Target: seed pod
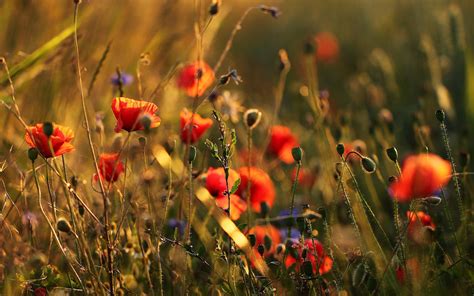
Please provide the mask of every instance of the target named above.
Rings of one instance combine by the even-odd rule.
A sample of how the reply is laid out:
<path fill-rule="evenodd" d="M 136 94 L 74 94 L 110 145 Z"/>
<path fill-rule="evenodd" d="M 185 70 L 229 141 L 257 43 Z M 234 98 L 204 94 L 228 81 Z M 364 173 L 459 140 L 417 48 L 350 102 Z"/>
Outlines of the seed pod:
<path fill-rule="evenodd" d="M 387 149 L 386 148 L 386 153 L 390 160 L 394 161 L 392 162 L 397 162 L 398 158 L 398 152 L 396 148 L 395 147 L 391 147 Z"/>
<path fill-rule="evenodd" d="M 44 122 L 43 125 L 43 131 L 44 133 L 48 138 L 53 134 L 54 130 L 53 124 L 50 122 Z"/>
<path fill-rule="evenodd" d="M 345 151 L 345 148 L 343 143 L 339 143 L 338 145 L 337 143 L 336 149 L 337 153 L 342 157 Z"/>
<path fill-rule="evenodd" d="M 38 155 L 38 150 L 35 148 L 30 148 L 28 151 L 28 158 L 33 162 L 37 159 Z"/>
<path fill-rule="evenodd" d="M 371 173 L 375 172 L 376 168 L 376 166 L 375 162 L 371 159 L 367 157 L 362 157 L 361 159 L 361 163 L 363 168 L 367 173 Z"/>
<path fill-rule="evenodd" d="M 295 161 L 297 162 L 301 162 L 303 155 L 303 151 L 301 147 L 294 147 L 292 150 L 292 155 Z"/>

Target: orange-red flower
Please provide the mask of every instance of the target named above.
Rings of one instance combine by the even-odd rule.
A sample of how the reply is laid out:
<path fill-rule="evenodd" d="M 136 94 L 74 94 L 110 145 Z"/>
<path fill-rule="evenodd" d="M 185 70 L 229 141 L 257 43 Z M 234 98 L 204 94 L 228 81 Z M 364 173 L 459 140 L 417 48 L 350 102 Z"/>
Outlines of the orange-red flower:
<path fill-rule="evenodd" d="M 158 111 L 158 107 L 154 104 L 150 102 L 135 100 L 123 97 L 117 97 L 113 99 L 111 107 L 115 117 L 117 119 L 117 123 L 115 128 L 115 132 L 119 132 L 122 130 L 128 131 L 128 132 L 140 130 L 144 130 L 145 127 L 143 126 L 141 121 L 144 116 L 148 116 L 151 122 L 150 124 L 150 128 L 155 128 L 159 126 L 161 122 L 160 118 L 154 114 Z"/>
<path fill-rule="evenodd" d="M 259 225 L 255 226 L 249 230 L 247 234 L 254 234 L 256 238 L 256 243 L 254 247 L 254 251 L 257 257 L 261 255 L 257 252 L 258 245 L 265 245 L 265 236 L 267 236 L 271 239 L 272 243 L 270 249 L 265 248 L 265 252 L 263 253 L 263 257 L 268 257 L 274 254 L 276 247 L 281 241 L 280 231 L 277 228 L 270 224 L 265 225 Z"/>
<path fill-rule="evenodd" d="M 227 189 L 225 178 L 225 173 L 223 168 L 209 168 L 206 178 L 206 187 L 210 194 L 216 198 L 216 204 L 221 208 L 225 210 L 228 209 L 228 199 L 225 193 Z M 230 200 L 231 201 L 230 210 L 231 220 L 238 220 L 243 212 L 247 211 L 247 203 L 236 194 L 232 194 Z M 229 190 L 231 190 L 235 183 L 240 177 L 238 173 L 234 170 L 230 168 L 229 173 L 228 181 L 229 185 Z"/>
<path fill-rule="evenodd" d="M 46 158 L 48 158 L 62 155 L 66 153 L 74 150 L 74 146 L 70 143 L 74 137 L 73 133 L 71 129 L 67 127 L 55 124 L 53 124 L 53 132 L 49 139 L 43 130 L 43 123 L 39 123 L 34 126 L 29 126 L 25 134 L 25 140 L 30 147 L 34 147 Z"/>
<path fill-rule="evenodd" d="M 289 128 L 285 126 L 278 125 L 271 128 L 271 135 L 270 142 L 268 147 L 268 151 L 272 154 L 276 156 L 285 163 L 290 164 L 294 162 L 292 154 L 292 148 L 299 146 L 298 139 L 294 136 Z"/>
<path fill-rule="evenodd" d="M 266 202 L 270 208 L 273 206 L 275 198 L 275 190 L 274 185 L 271 179 L 268 174 L 264 171 L 256 167 L 241 167 L 238 171 L 240 175 L 241 179 L 241 183 L 238 190 L 236 194 L 240 196 L 246 201 L 246 198 L 248 182 L 250 182 L 250 199 L 251 205 L 254 211 L 259 212 L 261 211 L 261 203 Z"/>
<path fill-rule="evenodd" d="M 194 143 L 199 140 L 204 133 L 211 127 L 213 123 L 212 119 L 208 118 L 202 118 L 199 114 L 195 113 L 194 117 L 192 112 L 188 111 L 186 108 L 181 111 L 180 116 L 181 138 L 183 142 L 188 142 L 188 137 L 189 137 L 190 143 Z M 192 126 L 191 134 L 189 135 L 189 130 Z M 192 119 L 193 124 L 190 123 Z"/>
<path fill-rule="evenodd" d="M 303 246 L 300 242 L 295 242 L 292 247 L 294 248 L 296 252 L 289 252 L 286 258 L 285 262 L 285 266 L 288 268 L 295 264 L 296 264 L 295 269 L 298 270 L 304 261 L 310 261 L 312 265 L 313 269 L 313 273 L 324 274 L 328 272 L 332 269 L 333 261 L 330 257 L 326 255 L 323 246 L 318 240 L 314 239 L 314 245 L 313 243 L 313 239 L 306 239 Z M 306 258 L 302 258 L 303 249 L 307 249 Z M 297 254 L 297 258 L 293 257 Z"/>
<path fill-rule="evenodd" d="M 435 230 L 436 226 L 432 220 L 431 216 L 427 214 L 422 211 L 413 212 L 411 211 L 407 211 L 408 225 L 407 234 L 410 239 L 418 244 L 422 244 L 431 240 L 431 232 Z"/>
<path fill-rule="evenodd" d="M 401 202 L 407 202 L 415 198 L 421 198 L 430 196 L 440 188 L 444 186 L 449 182 L 451 175 L 451 166 L 449 162 L 434 154 L 429 153 L 409 156 L 404 162 L 403 164 L 401 177 L 391 185 L 390 190 L 395 199 Z"/>
<path fill-rule="evenodd" d="M 104 153 L 99 156 L 99 160 L 98 164 L 100 177 L 105 180 L 109 182 L 116 182 L 120 175 L 124 170 L 124 166 L 123 162 L 119 160 L 119 153 Z M 94 179 L 98 181 L 98 176 L 94 174 Z"/>
<path fill-rule="evenodd" d="M 214 73 L 212 69 L 208 64 L 203 61 L 199 62 L 196 62 L 192 64 L 189 64 L 182 68 L 181 72 L 179 74 L 177 81 L 178 86 L 184 90 L 189 96 L 193 97 L 197 97 L 203 95 L 207 88 L 213 84 L 215 77 Z"/>
<path fill-rule="evenodd" d="M 298 177 L 298 184 L 304 187 L 308 188 L 312 188 L 316 181 L 316 177 L 315 173 L 310 170 L 305 168 L 301 168 Z M 291 173 L 291 178 L 292 182 L 294 182 L 296 178 L 296 168 L 294 168 Z"/>
<path fill-rule="evenodd" d="M 336 37 L 332 33 L 328 32 L 322 32 L 317 34 L 315 38 L 316 46 L 317 46 L 316 50 L 316 54 L 317 60 L 328 63 L 334 61 L 338 58 L 339 54 L 339 43 Z"/>

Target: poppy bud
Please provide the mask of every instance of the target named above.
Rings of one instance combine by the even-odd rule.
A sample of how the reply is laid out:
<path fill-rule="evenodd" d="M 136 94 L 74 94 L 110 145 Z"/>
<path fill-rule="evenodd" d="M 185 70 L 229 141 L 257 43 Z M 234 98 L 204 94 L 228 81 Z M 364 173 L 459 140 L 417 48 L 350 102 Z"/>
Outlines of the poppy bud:
<path fill-rule="evenodd" d="M 78 207 L 78 211 L 80 215 L 80 216 L 84 216 L 85 210 L 84 206 L 80 205 Z"/>
<path fill-rule="evenodd" d="M 28 158 L 33 162 L 37 159 L 38 155 L 38 150 L 35 148 L 30 148 L 28 151 Z"/>
<path fill-rule="evenodd" d="M 190 147 L 188 159 L 188 162 L 191 163 L 195 160 L 197 152 L 197 151 L 196 147 L 191 145 Z"/>
<path fill-rule="evenodd" d="M 71 233 L 71 226 L 68 221 L 63 218 L 60 218 L 57 222 L 57 229 L 60 231 L 68 234 Z"/>
<path fill-rule="evenodd" d="M 146 146 L 147 140 L 145 137 L 139 137 L 138 140 L 140 145 L 144 148 Z"/>
<path fill-rule="evenodd" d="M 281 243 L 277 245 L 276 250 L 276 254 L 278 255 L 284 253 L 286 249 L 286 246 L 283 244 Z"/>
<path fill-rule="evenodd" d="M 257 109 L 248 109 L 244 114 L 244 121 L 248 129 L 254 129 L 259 123 L 261 119 L 262 113 Z"/>
<path fill-rule="evenodd" d="M 340 143 L 338 145 L 337 143 L 336 149 L 337 153 L 342 157 L 345 151 L 345 149 L 344 144 Z"/>
<path fill-rule="evenodd" d="M 436 206 L 440 204 L 442 200 L 441 199 L 440 197 L 436 196 L 431 196 L 423 198 L 423 201 L 429 204 L 429 205 Z"/>
<path fill-rule="evenodd" d="M 256 243 L 256 236 L 254 234 L 250 234 L 248 235 L 248 239 L 249 241 L 251 246 L 254 247 Z"/>
<path fill-rule="evenodd" d="M 297 162 L 301 162 L 303 155 L 303 151 L 301 147 L 294 147 L 292 150 L 292 155 L 295 161 Z"/>
<path fill-rule="evenodd" d="M 44 133 L 48 138 L 53 134 L 54 130 L 53 124 L 50 122 L 44 122 L 43 125 L 43 131 Z"/>
<path fill-rule="evenodd" d="M 445 119 L 445 112 L 441 109 L 440 109 L 436 111 L 436 117 L 440 123 L 444 123 Z"/>
<path fill-rule="evenodd" d="M 261 213 L 262 217 L 267 217 L 270 209 L 268 204 L 266 203 L 268 202 L 261 202 Z"/>
<path fill-rule="evenodd" d="M 148 114 L 144 114 L 140 119 L 140 122 L 141 124 L 144 128 L 145 132 L 149 132 L 151 127 L 152 121 L 152 120 Z"/>
<path fill-rule="evenodd" d="M 376 168 L 376 166 L 375 162 L 371 159 L 367 157 L 362 157 L 361 159 L 361 163 L 363 168 L 367 173 L 371 173 L 375 172 Z"/>
<path fill-rule="evenodd" d="M 398 158 L 398 152 L 396 148 L 395 147 L 391 147 L 387 149 L 386 148 L 386 153 L 390 160 L 394 161 L 392 162 L 397 162 Z"/>
<path fill-rule="evenodd" d="M 304 261 L 302 265 L 302 270 L 305 275 L 309 277 L 311 277 L 313 274 L 313 267 L 311 261 Z"/>
<path fill-rule="evenodd" d="M 266 250 L 270 250 L 272 245 L 272 240 L 270 236 L 266 235 L 264 237 L 264 245 Z"/>
<path fill-rule="evenodd" d="M 259 253 L 262 257 L 263 255 L 265 251 L 265 250 L 264 246 L 260 244 L 257 248 L 258 253 Z"/>
<path fill-rule="evenodd" d="M 209 14 L 212 16 L 216 15 L 219 11 L 219 1 L 213 1 L 213 2 L 210 6 L 209 10 Z"/>

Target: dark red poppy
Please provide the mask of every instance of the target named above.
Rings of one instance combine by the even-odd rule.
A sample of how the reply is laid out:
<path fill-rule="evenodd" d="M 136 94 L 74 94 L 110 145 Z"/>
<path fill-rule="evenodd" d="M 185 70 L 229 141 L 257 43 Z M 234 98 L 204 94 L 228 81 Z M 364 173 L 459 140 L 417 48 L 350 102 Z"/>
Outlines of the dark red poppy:
<path fill-rule="evenodd" d="M 391 184 L 390 189 L 391 193 L 398 202 L 408 202 L 416 198 L 421 198 L 431 196 L 439 189 L 447 184 L 451 177 L 452 168 L 449 162 L 434 154 L 428 153 L 423 154 L 408 156 L 403 163 L 401 176 L 398 180 Z"/>
<path fill-rule="evenodd" d="M 263 254 L 264 257 L 268 257 L 274 254 L 276 247 L 281 241 L 281 237 L 280 232 L 277 228 L 270 224 L 260 225 L 255 226 L 249 230 L 247 234 L 254 234 L 256 238 L 256 243 L 254 247 L 254 251 L 257 257 L 261 255 L 257 252 L 258 245 L 265 245 L 265 236 L 268 236 L 271 240 L 272 243 L 270 249 L 265 248 L 265 252 Z"/>
<path fill-rule="evenodd" d="M 204 93 L 209 86 L 211 86 L 214 81 L 215 77 L 214 73 L 212 69 L 208 64 L 203 61 L 199 62 L 201 63 L 197 62 L 184 66 L 178 76 L 177 82 L 178 86 L 182 89 L 191 97 L 198 97 L 204 94 Z"/>
<path fill-rule="evenodd" d="M 240 196 L 246 201 L 247 187 L 248 182 L 250 182 L 250 200 L 253 211 L 260 212 L 261 210 L 261 203 L 266 202 L 269 207 L 273 206 L 275 199 L 275 190 L 274 185 L 271 179 L 268 174 L 264 171 L 256 167 L 241 167 L 238 171 L 240 175 L 241 179 L 241 183 L 238 190 L 236 194 Z"/>
<path fill-rule="evenodd" d="M 35 289 L 34 290 L 34 296 L 44 296 L 48 295 L 47 289 L 44 287 L 39 287 Z"/>
<path fill-rule="evenodd" d="M 150 120 L 150 128 L 155 128 L 159 126 L 161 121 L 159 117 L 154 114 L 158 111 L 158 107 L 154 104 L 150 102 L 135 100 L 123 97 L 115 97 L 112 102 L 112 110 L 117 121 L 115 129 L 115 132 L 119 132 L 122 130 L 129 131 L 127 132 L 142 130 L 145 128 L 142 124 L 142 118 L 147 116 Z"/>
<path fill-rule="evenodd" d="M 43 130 L 43 123 L 39 123 L 34 126 L 29 126 L 25 134 L 25 140 L 28 145 L 37 149 L 45 158 L 49 158 L 59 156 L 72 151 L 76 148 L 70 143 L 74 137 L 72 130 L 69 128 L 64 126 L 53 124 L 53 132 L 49 139 Z"/>
<path fill-rule="evenodd" d="M 314 245 L 313 243 L 313 239 L 306 239 L 303 246 L 300 242 L 295 242 L 292 246 L 296 252 L 289 252 L 286 258 L 285 262 L 285 266 L 288 268 L 295 264 L 296 264 L 295 269 L 298 270 L 304 261 L 310 261 L 313 267 L 313 273 L 319 272 L 320 276 L 328 272 L 332 269 L 333 261 L 330 257 L 326 255 L 323 246 L 318 240 L 314 239 Z M 303 249 L 307 249 L 306 258 L 302 258 Z M 297 258 L 293 257 L 297 254 Z"/>
<path fill-rule="evenodd" d="M 268 148 L 268 152 L 278 157 L 282 161 L 287 164 L 293 163 L 294 161 L 292 154 L 292 148 L 299 146 L 298 139 L 294 136 L 289 128 L 285 126 L 278 125 L 272 127 L 271 130 L 270 140 Z"/>
<path fill-rule="evenodd" d="M 317 34 L 315 38 L 316 46 L 316 54 L 317 60 L 328 63 L 333 62 L 338 58 L 339 54 L 339 44 L 338 40 L 332 33 L 328 32 L 322 32 Z"/>
<path fill-rule="evenodd" d="M 99 156 L 98 168 L 99 166 L 99 173 L 102 179 L 104 179 L 108 182 L 116 182 L 120 175 L 124 170 L 124 166 L 123 162 L 119 160 L 119 153 L 104 153 Z M 98 181 L 98 176 L 94 174 L 94 179 Z"/>
<path fill-rule="evenodd" d="M 186 109 L 183 109 L 180 114 L 181 138 L 183 142 L 188 142 L 188 137 L 190 137 L 190 143 L 194 143 L 199 140 L 204 133 L 211 127 L 213 123 L 212 119 L 208 118 L 203 118 L 197 113 L 194 114 Z M 189 130 L 192 126 L 191 134 L 189 136 Z M 191 119 L 194 122 L 191 126 Z"/>

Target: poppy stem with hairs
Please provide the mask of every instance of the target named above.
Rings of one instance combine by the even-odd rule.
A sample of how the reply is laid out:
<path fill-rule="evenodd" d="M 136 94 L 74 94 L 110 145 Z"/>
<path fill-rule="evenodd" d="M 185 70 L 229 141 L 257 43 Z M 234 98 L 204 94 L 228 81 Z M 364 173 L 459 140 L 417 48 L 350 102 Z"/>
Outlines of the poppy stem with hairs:
<path fill-rule="evenodd" d="M 291 204 L 290 209 L 291 223 L 289 223 L 288 228 L 287 239 L 290 239 L 291 237 L 291 229 L 293 224 L 295 223 L 294 218 L 294 207 L 296 191 L 297 186 L 301 167 L 301 160 L 296 162 L 296 172 L 295 177 L 293 181 L 291 196 Z"/>
<path fill-rule="evenodd" d="M 100 176 L 100 174 L 96 154 L 94 149 L 88 116 L 88 114 L 83 87 L 78 41 L 77 31 L 78 17 L 78 13 L 80 2 L 79 0 L 74 0 L 74 42 L 76 57 L 76 62 L 79 84 L 83 114 L 89 146 L 97 175 Z M 104 226 L 107 248 L 108 273 L 109 281 L 109 294 L 115 296 L 113 268 L 113 259 L 112 248 L 110 240 L 109 226 L 108 201 L 108 196 L 106 195 L 104 185 L 101 178 L 98 178 L 101 192 L 103 198 Z"/>
<path fill-rule="evenodd" d="M 246 191 L 247 211 L 247 226 L 249 230 L 250 228 L 251 212 L 250 210 L 251 192 L 251 182 L 250 184 L 251 176 L 251 164 L 252 152 L 251 154 L 252 146 L 252 129 L 248 126 L 247 133 L 247 142 L 248 148 L 247 146 L 248 157 L 247 161 L 248 179 Z"/>

